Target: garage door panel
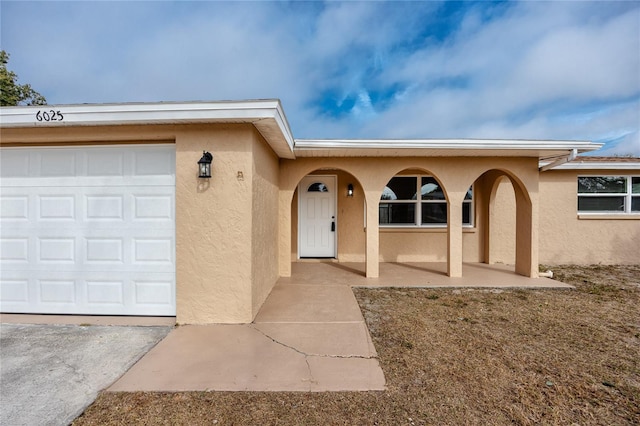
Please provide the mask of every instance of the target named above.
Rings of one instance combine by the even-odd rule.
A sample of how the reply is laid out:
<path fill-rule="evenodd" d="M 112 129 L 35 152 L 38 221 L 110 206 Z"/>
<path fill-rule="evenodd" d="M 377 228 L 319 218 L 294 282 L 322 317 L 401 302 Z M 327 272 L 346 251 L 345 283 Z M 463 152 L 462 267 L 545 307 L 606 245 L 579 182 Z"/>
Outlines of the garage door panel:
<path fill-rule="evenodd" d="M 47 149 L 2 149 L 2 165 L 14 162 L 27 165 L 32 175 L 20 178 L 20 168 L 2 169 L 0 224 L 0 303 L 3 312 L 62 313 L 125 315 L 175 315 L 175 152 L 171 145 L 147 147 L 110 147 Z"/>
<path fill-rule="evenodd" d="M 73 194 L 62 194 L 60 195 L 55 195 L 37 196 L 37 205 L 38 209 L 37 213 L 37 217 L 39 221 L 53 220 L 58 221 L 66 221 L 73 222 L 76 218 L 76 196 Z"/>
<path fill-rule="evenodd" d="M 104 227 L 122 226 L 136 228 L 148 226 L 171 229 L 175 229 L 174 187 L 146 188 L 134 187 L 128 190 L 124 188 L 109 188 L 98 192 L 93 188 L 79 188 L 48 190 L 46 195 L 35 193 L 43 188 L 3 188 L 1 198 L 0 225 L 5 229 L 13 230 L 17 228 L 21 229 L 56 228 L 90 229 Z M 68 193 L 74 189 L 75 194 Z"/>
<path fill-rule="evenodd" d="M 20 270 L 26 267 L 35 270 L 73 271 L 79 268 L 90 271 L 110 270 L 116 272 L 136 271 L 169 272 L 175 271 L 175 238 L 173 230 L 124 229 L 130 234 L 126 236 L 114 236 L 113 229 L 94 229 L 88 230 L 47 228 L 38 230 L 38 235 L 27 237 L 20 231 L 3 231 L 0 240 L 0 265 L 3 270 Z"/>
<path fill-rule="evenodd" d="M 119 278 L 108 271 L 52 271 L 31 271 L 27 274 L 16 271 L 3 271 L 0 277 L 0 300 L 4 312 L 35 313 L 85 314 L 126 315 L 175 315 L 175 275 L 171 273 L 134 272 L 127 274 L 127 278 Z"/>
<path fill-rule="evenodd" d="M 137 186 L 105 188 L 83 187 L 47 188 L 45 192 L 41 187 L 28 187 L 13 188 L 3 187 L 0 197 L 0 223 L 25 222 L 32 221 L 26 226 L 35 227 L 51 225 L 58 226 L 65 226 L 65 221 L 69 227 L 83 226 L 92 227 L 101 222 L 121 222 L 130 223 L 135 222 L 138 227 L 141 221 L 147 221 L 173 228 L 175 219 L 174 186 L 149 187 Z"/>
<path fill-rule="evenodd" d="M 31 155 L 28 150 L 20 149 L 4 149 L 0 156 L 0 164 L 3 179 L 18 178 L 22 178 L 29 177 L 30 173 L 30 168 L 29 166 Z"/>
<path fill-rule="evenodd" d="M 29 262 L 29 239 L 20 237 L 14 238 L 10 236 L 3 236 L 0 240 L 0 261 L 2 265 L 15 264 L 20 264 L 22 268 Z"/>
<path fill-rule="evenodd" d="M 35 166 L 35 171 L 37 176 L 46 178 L 51 177 L 70 177 L 74 178 L 82 173 L 76 168 L 81 166 L 79 165 L 76 157 L 80 154 L 80 150 L 68 150 L 54 149 L 52 150 L 42 150 L 36 153 L 36 161 L 31 164 Z"/>
<path fill-rule="evenodd" d="M 172 197 L 168 194 L 150 194 L 148 193 L 144 195 L 138 194 L 133 195 L 134 213 L 133 218 L 137 221 L 145 220 L 164 221 L 173 222 L 174 212 Z"/>
<path fill-rule="evenodd" d="M 26 222 L 29 218 L 29 196 L 25 194 L 7 195 L 3 193 L 0 197 L 0 224 L 3 222 L 11 222 L 15 221 Z"/>
<path fill-rule="evenodd" d="M 78 301 L 76 296 L 79 291 L 76 287 L 76 280 L 68 278 L 69 279 L 60 279 L 46 278 L 46 279 L 37 279 L 37 294 L 40 302 L 43 306 L 62 307 L 66 305 L 70 308 L 74 308 Z"/>
<path fill-rule="evenodd" d="M 52 187 L 77 185 L 80 178 L 83 186 L 119 186 L 142 185 L 148 186 L 163 185 L 175 185 L 175 147 L 169 144 L 150 147 L 149 146 L 111 147 L 41 148 L 28 149 L 22 148 L 3 148 L 0 163 L 2 167 L 2 176 L 7 185 L 14 187 L 39 185 Z"/>
<path fill-rule="evenodd" d="M 85 245 L 84 254 L 84 264 L 110 265 L 115 266 L 125 264 L 125 238 L 99 237 L 85 237 L 84 240 Z"/>
<path fill-rule="evenodd" d="M 84 213 L 84 217 L 85 222 L 105 221 L 119 221 L 123 222 L 125 218 L 124 213 L 125 198 L 124 194 L 103 194 L 85 194 Z"/>
<path fill-rule="evenodd" d="M 86 175 L 90 177 L 101 177 L 110 176 L 125 177 L 125 161 L 126 153 L 121 150 L 116 151 L 107 149 L 96 148 L 84 152 L 85 157 L 83 161 L 86 165 Z"/>
<path fill-rule="evenodd" d="M 28 308 L 29 298 L 29 280 L 24 277 L 17 277 L 13 278 L 8 277 L 0 279 L 0 299 L 3 303 L 3 308 L 5 303 L 24 308 Z"/>
<path fill-rule="evenodd" d="M 76 238 L 72 237 L 38 237 L 36 240 L 36 262 L 49 265 L 54 264 L 68 264 L 72 265 L 76 263 L 78 258 L 76 251 Z"/>

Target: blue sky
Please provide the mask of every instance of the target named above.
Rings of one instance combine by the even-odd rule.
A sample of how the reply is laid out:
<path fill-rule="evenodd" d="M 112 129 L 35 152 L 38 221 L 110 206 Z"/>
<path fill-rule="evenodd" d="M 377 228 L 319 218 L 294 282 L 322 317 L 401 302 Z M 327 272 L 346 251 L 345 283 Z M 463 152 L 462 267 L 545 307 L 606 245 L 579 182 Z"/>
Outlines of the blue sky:
<path fill-rule="evenodd" d="M 155 101 L 231 100 L 281 98 L 295 138 L 460 138 L 571 139 L 607 142 L 600 155 L 640 155 L 640 1 L 536 2 L 169 2 L 39 2 L 1 0 L 1 45 L 11 55 L 9 67 L 46 97 L 50 104 Z"/>

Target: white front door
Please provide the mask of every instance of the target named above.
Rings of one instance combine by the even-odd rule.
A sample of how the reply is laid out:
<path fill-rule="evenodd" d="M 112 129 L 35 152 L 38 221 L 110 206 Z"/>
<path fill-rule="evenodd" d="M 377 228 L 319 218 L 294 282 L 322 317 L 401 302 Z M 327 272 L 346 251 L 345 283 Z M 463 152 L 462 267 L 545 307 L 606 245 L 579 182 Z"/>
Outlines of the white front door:
<path fill-rule="evenodd" d="M 298 232 L 299 240 L 299 258 L 336 258 L 336 185 L 336 176 L 311 175 L 303 178 L 298 187 L 299 209 L 298 208 L 299 228 Z"/>

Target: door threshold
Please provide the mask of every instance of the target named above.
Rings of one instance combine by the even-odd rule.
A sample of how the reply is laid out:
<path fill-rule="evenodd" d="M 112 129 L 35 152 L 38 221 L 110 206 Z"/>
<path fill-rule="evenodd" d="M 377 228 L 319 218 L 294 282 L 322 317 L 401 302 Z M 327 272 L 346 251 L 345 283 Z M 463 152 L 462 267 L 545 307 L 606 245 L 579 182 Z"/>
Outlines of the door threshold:
<path fill-rule="evenodd" d="M 334 257 L 301 257 L 297 259 L 297 262 L 338 262 L 338 259 Z"/>

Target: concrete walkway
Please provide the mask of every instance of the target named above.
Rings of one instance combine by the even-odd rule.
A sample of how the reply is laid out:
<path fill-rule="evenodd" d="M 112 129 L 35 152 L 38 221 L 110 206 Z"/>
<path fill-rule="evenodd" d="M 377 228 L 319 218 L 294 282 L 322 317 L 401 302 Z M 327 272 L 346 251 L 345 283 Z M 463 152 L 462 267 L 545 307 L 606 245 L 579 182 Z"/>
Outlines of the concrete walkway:
<path fill-rule="evenodd" d="M 379 287 L 387 286 L 410 287 L 517 287 L 521 288 L 570 287 L 562 283 L 544 278 L 532 279 L 516 275 L 510 267 L 479 264 L 464 264 L 462 279 L 446 277 L 446 264 L 415 264 L 381 263 L 379 279 L 364 278 L 364 265 L 332 262 L 299 262 L 293 264 L 292 277 L 280 279 L 265 302 L 253 323 L 244 325 L 179 326 L 107 390 L 112 391 L 348 391 L 381 390 L 385 389 L 385 379 L 378 362 L 377 355 L 351 287 L 356 286 Z"/>
<path fill-rule="evenodd" d="M 232 325 L 181 326 L 176 328 L 107 391 L 341 391 L 384 390 L 385 380 L 376 353 L 354 295 L 348 285 L 312 285 L 287 283 L 276 285 L 252 324 Z"/>

